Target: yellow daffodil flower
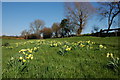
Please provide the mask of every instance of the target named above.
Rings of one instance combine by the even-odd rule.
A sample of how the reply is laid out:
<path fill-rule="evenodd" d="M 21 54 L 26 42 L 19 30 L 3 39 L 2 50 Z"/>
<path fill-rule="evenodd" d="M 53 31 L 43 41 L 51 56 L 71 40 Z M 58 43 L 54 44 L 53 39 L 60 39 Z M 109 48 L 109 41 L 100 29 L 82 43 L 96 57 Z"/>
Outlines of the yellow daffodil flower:
<path fill-rule="evenodd" d="M 106 49 L 106 47 L 103 48 Z"/>
<path fill-rule="evenodd" d="M 111 53 L 110 54 L 110 55 L 113 59 L 113 54 Z"/>
<path fill-rule="evenodd" d="M 117 59 L 118 60 L 119 60 L 118 56 Z"/>
<path fill-rule="evenodd" d="M 24 59 L 21 61 L 26 62 L 26 60 Z"/>
<path fill-rule="evenodd" d="M 27 51 L 30 53 L 32 53 L 32 50 Z"/>
<path fill-rule="evenodd" d="M 99 45 L 100 48 L 103 48 L 103 45 Z"/>
<path fill-rule="evenodd" d="M 24 59 L 22 58 L 24 57 L 19 57 L 20 60 Z"/>
<path fill-rule="evenodd" d="M 29 59 L 31 57 L 26 57 L 26 59 Z"/>
<path fill-rule="evenodd" d="M 12 60 L 15 58 L 11 57 L 11 61 Z"/>
<path fill-rule="evenodd" d="M 33 59 L 33 57 L 30 58 Z"/>
<path fill-rule="evenodd" d="M 110 55 L 110 53 L 107 53 L 107 57 L 111 56 Z"/>

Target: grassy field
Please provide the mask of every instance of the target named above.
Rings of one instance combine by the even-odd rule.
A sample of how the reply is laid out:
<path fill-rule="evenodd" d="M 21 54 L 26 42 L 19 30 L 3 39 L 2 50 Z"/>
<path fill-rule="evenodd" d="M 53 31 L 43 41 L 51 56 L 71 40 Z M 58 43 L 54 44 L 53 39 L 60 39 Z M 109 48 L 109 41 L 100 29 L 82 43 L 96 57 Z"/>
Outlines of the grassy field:
<path fill-rule="evenodd" d="M 2 47 L 2 70 L 3 72 L 2 77 L 5 78 L 118 78 L 120 75 L 119 70 L 120 72 L 120 59 L 119 61 L 120 56 L 119 51 L 120 47 L 118 43 L 120 37 L 75 37 L 72 37 L 68 38 L 58 38 L 54 39 L 26 40 L 21 40 L 7 39 L 3 39 L 2 42 L 3 46 Z"/>

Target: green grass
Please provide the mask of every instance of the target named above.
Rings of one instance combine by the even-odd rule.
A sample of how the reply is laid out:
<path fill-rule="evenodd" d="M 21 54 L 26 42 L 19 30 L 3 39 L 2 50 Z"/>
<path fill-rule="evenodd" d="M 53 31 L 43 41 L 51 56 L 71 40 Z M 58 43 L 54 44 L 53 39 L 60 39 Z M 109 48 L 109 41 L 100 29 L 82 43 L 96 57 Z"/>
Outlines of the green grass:
<path fill-rule="evenodd" d="M 97 37 L 71 37 L 69 38 L 63 38 L 49 39 L 45 39 L 45 44 L 38 45 L 37 40 L 22 40 L 8 39 L 4 39 L 2 40 L 2 44 L 8 43 L 14 48 L 10 49 L 5 47 L 2 47 L 2 69 L 3 73 L 2 77 L 5 78 L 118 78 L 120 75 L 120 74 L 112 69 L 107 67 L 108 59 L 106 56 L 108 52 L 113 53 L 113 55 L 120 58 L 119 50 L 120 46 L 118 44 L 118 39 L 120 39 L 120 37 Z M 87 51 L 86 47 L 84 48 L 77 47 L 76 49 L 68 51 L 63 56 L 58 54 L 59 50 L 63 45 L 58 47 L 50 47 L 49 42 L 54 40 L 58 42 L 64 43 L 66 41 L 70 43 L 74 42 L 83 41 L 87 41 L 89 40 L 96 43 L 93 45 L 93 49 L 88 49 Z M 29 60 L 31 61 L 24 66 L 26 66 L 26 70 L 22 70 L 23 64 L 21 67 L 18 62 L 17 65 L 13 65 L 13 67 L 10 67 L 10 65 L 7 65 L 11 57 L 18 58 L 20 55 L 19 51 L 22 49 L 31 48 L 36 47 L 34 46 L 39 47 L 38 51 L 33 53 L 34 57 L 33 60 Z M 107 47 L 107 49 L 103 49 L 99 50 L 98 47 L 100 44 Z M 20 43 L 18 47 L 17 48 L 15 43 Z M 26 41 L 30 41 L 35 43 L 29 43 Z M 120 65 L 118 69 L 119 71 L 120 67 Z M 25 45 L 24 42 L 27 42 Z"/>

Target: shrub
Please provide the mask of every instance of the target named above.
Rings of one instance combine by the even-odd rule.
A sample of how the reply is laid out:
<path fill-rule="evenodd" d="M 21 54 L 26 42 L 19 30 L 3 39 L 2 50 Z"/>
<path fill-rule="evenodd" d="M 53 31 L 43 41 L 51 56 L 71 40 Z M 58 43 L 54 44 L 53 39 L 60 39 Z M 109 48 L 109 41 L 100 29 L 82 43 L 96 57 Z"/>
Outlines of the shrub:
<path fill-rule="evenodd" d="M 51 38 L 52 34 L 52 29 L 50 28 L 45 28 L 47 27 L 43 28 L 43 30 L 41 32 L 43 33 L 43 37 L 44 39 L 47 38 Z"/>

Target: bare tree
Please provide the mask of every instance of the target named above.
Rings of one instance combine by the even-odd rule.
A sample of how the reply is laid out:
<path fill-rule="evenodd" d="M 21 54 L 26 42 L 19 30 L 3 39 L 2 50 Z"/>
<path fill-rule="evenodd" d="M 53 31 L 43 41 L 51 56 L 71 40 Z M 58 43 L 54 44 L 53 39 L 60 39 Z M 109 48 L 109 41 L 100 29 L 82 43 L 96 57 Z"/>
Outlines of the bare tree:
<path fill-rule="evenodd" d="M 70 3 L 66 3 L 66 7 L 65 5 L 67 14 L 66 16 L 67 18 L 70 22 L 70 24 L 73 24 L 77 26 L 78 28 L 77 33 L 78 35 L 81 34 L 82 31 L 85 26 L 86 22 L 90 12 L 93 11 L 93 8 L 90 3 L 86 2 L 75 2 L 77 3 L 72 3 L 70 6 Z"/>
<path fill-rule="evenodd" d="M 39 20 L 36 20 L 30 24 L 30 28 L 34 35 L 35 33 L 37 37 L 38 39 L 40 35 L 40 30 L 42 30 L 42 28 L 43 28 L 45 24 L 44 21 L 37 19 Z"/>
<path fill-rule="evenodd" d="M 21 37 L 22 35 L 26 40 L 29 34 L 30 34 L 29 31 L 25 30 L 24 29 L 21 33 Z"/>
<path fill-rule="evenodd" d="M 99 10 L 100 14 L 106 18 L 107 18 L 108 22 L 108 29 L 107 33 L 108 33 L 110 28 L 113 23 L 114 19 L 120 12 L 120 2 L 106 2 L 102 3 L 99 3 L 103 6 L 99 8 Z"/>

